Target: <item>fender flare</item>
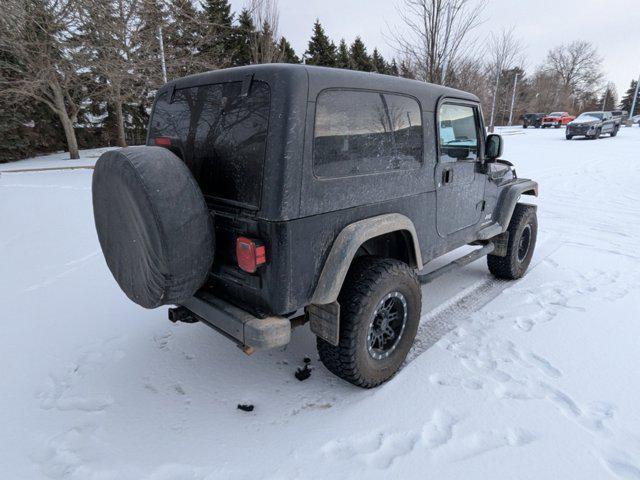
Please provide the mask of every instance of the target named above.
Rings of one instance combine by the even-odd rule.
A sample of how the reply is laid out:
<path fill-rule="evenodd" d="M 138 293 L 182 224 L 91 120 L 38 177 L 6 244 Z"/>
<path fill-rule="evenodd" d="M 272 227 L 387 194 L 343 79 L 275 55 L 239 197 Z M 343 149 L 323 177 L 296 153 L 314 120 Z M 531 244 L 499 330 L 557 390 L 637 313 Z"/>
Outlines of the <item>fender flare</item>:
<path fill-rule="evenodd" d="M 403 214 L 393 213 L 369 218 L 355 222 L 346 226 L 338 235 L 331 248 L 322 270 L 310 303 L 319 305 L 332 303 L 336 301 L 349 268 L 358 249 L 366 241 L 384 234 L 398 231 L 408 233 L 414 248 L 410 251 L 411 267 L 416 268 L 422 268 L 422 260 L 419 243 L 413 222 Z"/>
<path fill-rule="evenodd" d="M 505 188 L 500 196 L 497 222 L 501 227 L 503 233 L 507 230 L 517 203 L 521 195 L 529 195 L 538 196 L 538 184 L 534 181 L 524 179 L 506 187 Z"/>

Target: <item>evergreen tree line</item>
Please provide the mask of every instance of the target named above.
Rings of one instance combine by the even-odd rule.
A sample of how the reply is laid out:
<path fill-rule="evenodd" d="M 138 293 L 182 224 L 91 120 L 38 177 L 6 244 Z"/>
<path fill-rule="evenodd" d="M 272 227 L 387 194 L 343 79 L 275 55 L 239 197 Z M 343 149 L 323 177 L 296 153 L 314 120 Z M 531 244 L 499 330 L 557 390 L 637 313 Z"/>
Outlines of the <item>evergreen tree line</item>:
<path fill-rule="evenodd" d="M 347 69 L 425 80 L 417 63 L 407 56 L 385 59 L 377 48 L 369 49 L 358 35 L 350 43 L 341 38 L 337 43 L 328 36 L 319 20 L 313 24 L 306 51 L 297 53 L 286 38 L 278 33 L 277 0 L 253 0 L 240 12 L 233 12 L 228 0 L 8 0 L 6 14 L 0 18 L 0 162 L 51 151 L 68 150 L 77 158 L 77 149 L 113 145 L 125 146 L 144 143 L 149 112 L 156 89 L 168 80 L 208 70 L 261 63 L 298 63 Z M 579 96 L 572 79 L 563 79 L 562 74 L 543 65 L 529 76 L 521 67 L 504 68 L 498 77 L 495 110 L 496 124 L 506 124 L 509 120 L 514 81 L 517 74 L 514 122 L 526 111 L 580 110 L 612 108 L 618 104 L 615 88 L 609 86 L 599 94 L 594 90 L 582 89 Z M 496 75 L 480 60 L 468 58 L 451 64 L 446 76 L 446 85 L 473 92 L 480 97 L 486 114 L 491 107 Z M 629 111 L 635 86 L 634 81 L 619 104 Z M 161 47 L 164 51 L 164 70 L 161 60 Z"/>

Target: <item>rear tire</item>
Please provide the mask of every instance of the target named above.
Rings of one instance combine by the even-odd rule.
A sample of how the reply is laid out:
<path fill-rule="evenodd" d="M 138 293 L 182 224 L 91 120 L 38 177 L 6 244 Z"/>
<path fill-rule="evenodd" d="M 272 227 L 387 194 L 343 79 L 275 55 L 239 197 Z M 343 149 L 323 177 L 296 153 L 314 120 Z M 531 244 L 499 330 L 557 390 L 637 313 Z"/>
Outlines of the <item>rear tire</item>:
<path fill-rule="evenodd" d="M 568 140 L 572 140 L 573 136 L 574 135 L 566 134 L 566 139 Z"/>
<path fill-rule="evenodd" d="M 509 236 L 507 248 L 507 253 L 504 257 L 492 255 L 487 255 L 487 260 L 489 271 L 498 278 L 512 280 L 521 278 L 526 271 L 530 263 L 535 247 L 537 235 L 537 218 L 536 209 L 528 205 L 518 203 L 515 208 L 508 229 Z"/>
<path fill-rule="evenodd" d="M 337 347 L 318 337 L 317 348 L 321 360 L 328 370 L 339 377 L 357 386 L 368 388 L 376 387 L 390 378 L 399 370 L 414 341 L 420 319 L 421 305 L 421 291 L 416 272 L 406 264 L 397 260 L 366 256 L 355 260 L 346 278 L 338 299 L 340 306 L 340 339 Z"/>

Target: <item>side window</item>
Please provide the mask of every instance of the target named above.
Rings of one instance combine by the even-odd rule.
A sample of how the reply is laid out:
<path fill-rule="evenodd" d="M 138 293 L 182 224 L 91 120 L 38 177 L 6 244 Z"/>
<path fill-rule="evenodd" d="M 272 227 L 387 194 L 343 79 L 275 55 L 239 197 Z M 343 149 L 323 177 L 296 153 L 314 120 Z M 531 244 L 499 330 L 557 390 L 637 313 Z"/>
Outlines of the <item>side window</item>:
<path fill-rule="evenodd" d="M 391 127 L 394 133 L 397 159 L 403 169 L 411 168 L 422 161 L 423 143 L 423 133 L 421 113 L 419 104 L 415 99 L 398 95 L 384 94 L 383 97 L 387 106 L 390 119 Z"/>
<path fill-rule="evenodd" d="M 459 160 L 477 160 L 479 150 L 478 125 L 475 107 L 457 104 L 443 103 L 440 108 L 438 121 L 439 123 L 440 161 L 445 162 L 451 162 Z"/>
<path fill-rule="evenodd" d="M 420 108 L 416 100 L 398 95 L 392 95 L 375 92 L 340 90 L 330 90 L 321 93 L 317 99 L 313 150 L 314 170 L 317 175 L 323 177 L 336 177 L 415 168 L 422 160 L 422 125 Z"/>

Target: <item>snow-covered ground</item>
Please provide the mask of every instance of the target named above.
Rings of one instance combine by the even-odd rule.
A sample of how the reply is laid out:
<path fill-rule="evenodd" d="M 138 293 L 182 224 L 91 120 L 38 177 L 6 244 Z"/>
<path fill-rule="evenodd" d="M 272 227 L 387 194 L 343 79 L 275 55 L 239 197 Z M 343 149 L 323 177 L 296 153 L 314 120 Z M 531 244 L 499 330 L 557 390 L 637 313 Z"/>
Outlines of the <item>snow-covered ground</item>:
<path fill-rule="evenodd" d="M 170 325 L 164 308 L 149 312 L 128 301 L 112 279 L 99 249 L 93 225 L 90 194 L 91 170 L 74 170 L 4 173 L 0 177 L 0 301 L 3 323 L 0 333 L 0 477 L 10 479 L 140 480 L 405 478 L 518 480 L 571 479 L 640 479 L 640 345 L 640 128 L 624 128 L 616 139 L 566 141 L 562 130 L 509 130 L 504 157 L 516 163 L 519 175 L 539 180 L 539 244 L 528 276 L 516 283 L 499 282 L 489 277 L 483 260 L 426 286 L 423 322 L 410 361 L 392 381 L 375 390 L 359 390 L 331 376 L 317 361 L 314 340 L 307 327 L 296 330 L 288 348 L 248 356 L 204 325 Z M 306 355 L 312 359 L 312 377 L 301 383 L 293 377 Z M 41 158 L 31 161 L 38 168 L 61 163 Z M 254 404 L 253 413 L 237 410 L 238 403 Z M 25 167 L 21 161 L 4 170 Z"/>
<path fill-rule="evenodd" d="M 101 154 L 116 147 L 105 147 L 85 150 L 80 150 L 80 159 L 70 161 L 68 152 L 63 152 L 35 157 L 14 162 L 4 163 L 0 163 L 0 173 L 4 171 L 8 172 L 24 170 L 50 169 L 59 168 L 72 168 L 93 167 Z"/>

